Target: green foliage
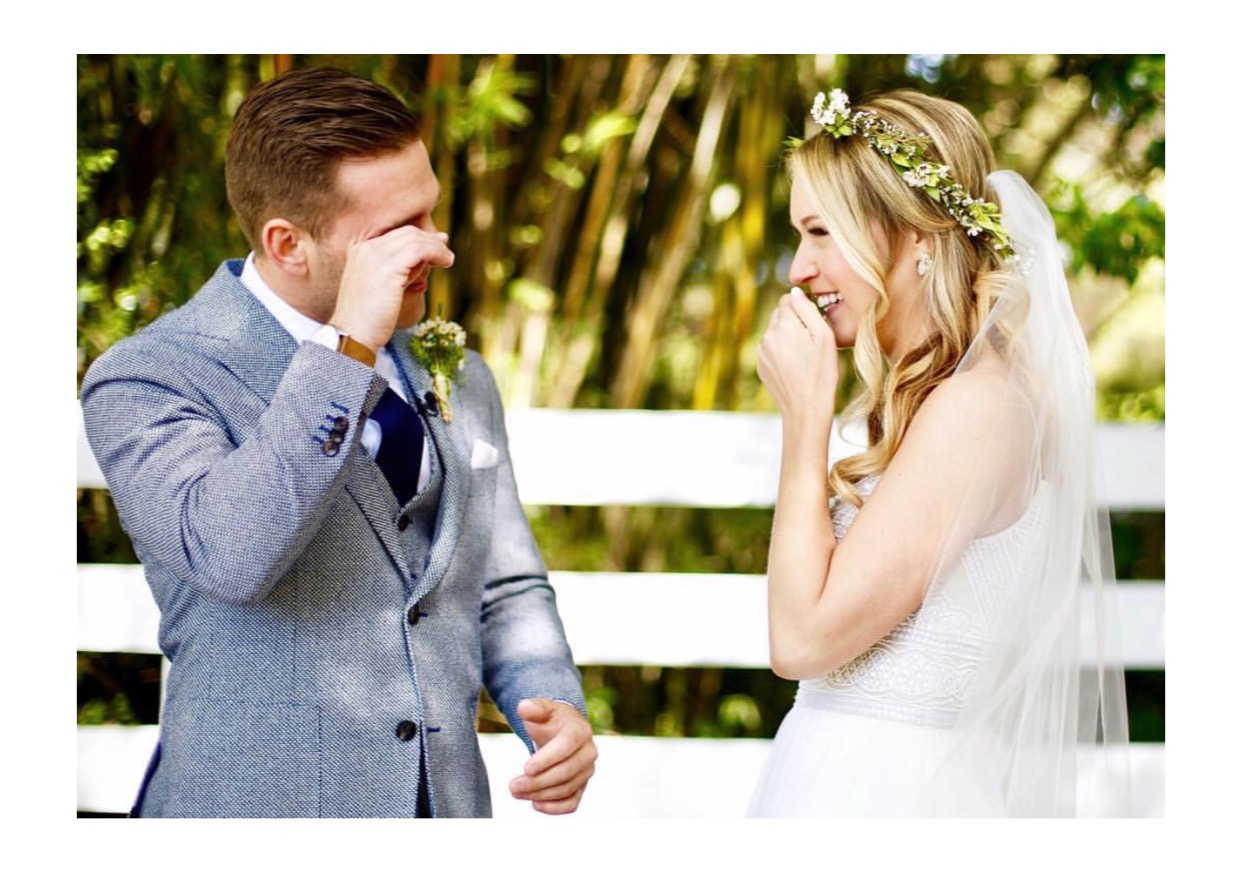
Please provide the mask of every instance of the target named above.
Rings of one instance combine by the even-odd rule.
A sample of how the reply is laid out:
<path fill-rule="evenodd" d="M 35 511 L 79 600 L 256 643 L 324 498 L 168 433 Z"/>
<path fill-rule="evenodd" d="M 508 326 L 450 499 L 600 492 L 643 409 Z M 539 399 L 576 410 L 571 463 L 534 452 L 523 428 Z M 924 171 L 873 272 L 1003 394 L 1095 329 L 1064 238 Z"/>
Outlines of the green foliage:
<path fill-rule="evenodd" d="M 761 714 L 759 706 L 754 697 L 743 694 L 733 694 L 721 698 L 718 710 L 718 719 L 721 726 L 730 729 L 735 729 L 748 733 L 754 733 L 761 729 Z"/>
<path fill-rule="evenodd" d="M 714 738 L 772 738 L 793 699 L 797 683 L 777 678 L 767 670 L 638 666 L 582 666 L 582 672 L 589 717 L 596 733 L 674 737 L 687 736 Z"/>
<path fill-rule="evenodd" d="M 636 120 L 628 114 L 618 111 L 610 111 L 594 117 L 588 124 L 585 132 L 578 140 L 576 135 L 568 135 L 563 142 L 563 147 L 567 153 L 579 151 L 571 146 L 577 145 L 589 155 L 598 155 L 609 141 L 632 134 L 636 128 Z"/>
<path fill-rule="evenodd" d="M 544 171 L 554 180 L 573 190 L 583 189 L 587 181 L 587 173 L 583 170 L 596 160 L 606 145 L 613 141 L 631 135 L 636 127 L 636 120 L 628 114 L 614 110 L 592 117 L 583 133 L 572 132 L 564 136 L 560 142 L 561 156 L 551 156 L 544 162 Z"/>
<path fill-rule="evenodd" d="M 79 376 L 104 349 L 187 299 L 205 279 L 204 267 L 244 249 L 224 196 L 222 158 L 231 98 L 255 79 L 239 59 L 222 56 L 79 56 L 78 61 L 77 227 Z"/>
<path fill-rule="evenodd" d="M 116 162 L 118 152 L 114 149 L 103 149 L 101 150 L 80 150 L 77 157 L 77 202 L 79 207 L 91 201 L 94 191 L 94 185 L 97 177 L 111 169 Z"/>
<path fill-rule="evenodd" d="M 517 303 L 526 310 L 534 312 L 546 313 L 552 311 L 556 296 L 553 290 L 544 285 L 525 278 L 520 277 L 513 279 L 508 288 L 510 299 Z"/>
<path fill-rule="evenodd" d="M 155 655 L 119 654 L 105 654 L 79 652 L 77 656 L 78 704 L 77 724 L 104 724 L 132 724 L 155 723 L 158 717 L 160 657 Z"/>
<path fill-rule="evenodd" d="M 1166 739 L 1165 718 L 1166 710 L 1165 671 L 1127 671 L 1124 676 L 1129 719 L 1129 737 L 1132 742 L 1145 743 L 1164 743 Z"/>
<path fill-rule="evenodd" d="M 650 507 L 628 508 L 558 507 L 534 507 L 528 510 L 533 532 L 549 567 L 567 571 L 624 570 L 761 574 L 766 570 L 767 545 L 772 523 L 772 509 L 709 509 Z"/>
<path fill-rule="evenodd" d="M 482 63 L 475 77 L 467 88 L 448 86 L 444 93 L 450 106 L 448 130 L 451 144 L 460 145 L 479 135 L 492 139 L 493 132 L 499 127 L 520 128 L 529 125 L 534 117 L 531 111 L 520 99 L 522 95 L 532 94 L 539 85 L 533 76 L 507 70 L 492 62 Z"/>
<path fill-rule="evenodd" d="M 1110 513 L 1111 532 L 1116 576 L 1119 581 L 1138 580 L 1163 580 L 1166 576 L 1166 512 L 1126 512 L 1114 511 Z"/>
<path fill-rule="evenodd" d="M 1106 422 L 1163 422 L 1165 418 L 1165 384 L 1149 388 L 1134 388 L 1127 386 L 1113 386 L 1101 390 L 1097 407 L 1097 419 Z"/>
<path fill-rule="evenodd" d="M 573 190 L 582 189 L 586 183 L 586 175 L 575 163 L 556 157 L 550 157 L 545 161 L 544 168 L 545 172 L 554 180 Z"/>
<path fill-rule="evenodd" d="M 1070 246 L 1072 253 L 1071 270 L 1078 272 L 1089 266 L 1099 273 L 1118 277 L 1133 285 L 1142 268 L 1150 259 L 1164 259 L 1165 216 L 1163 208 L 1142 193 L 1132 196 L 1116 210 L 1101 210 L 1092 206 L 1080 184 L 1062 185 L 1051 199 L 1053 215 L 1059 238 Z"/>
<path fill-rule="evenodd" d="M 1110 169 L 1137 182 L 1144 182 L 1163 174 L 1165 143 L 1162 117 L 1165 100 L 1165 57 L 1160 55 L 1063 56 L 1058 73 L 1068 76 L 1084 76 L 1091 84 L 1090 105 L 1096 117 L 1106 122 L 1111 132 L 1111 151 L 1106 158 Z"/>
<path fill-rule="evenodd" d="M 130 704 L 128 695 L 123 692 L 117 692 L 109 701 L 101 698 L 89 699 L 79 708 L 77 716 L 77 725 L 123 724 L 129 725 L 136 724 Z"/>

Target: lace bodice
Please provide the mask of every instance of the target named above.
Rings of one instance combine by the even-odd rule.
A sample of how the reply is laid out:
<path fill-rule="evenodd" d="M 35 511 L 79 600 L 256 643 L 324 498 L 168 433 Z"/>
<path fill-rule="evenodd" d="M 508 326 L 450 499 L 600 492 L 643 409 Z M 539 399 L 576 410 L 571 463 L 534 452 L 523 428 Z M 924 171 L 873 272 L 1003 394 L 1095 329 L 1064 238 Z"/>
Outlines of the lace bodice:
<path fill-rule="evenodd" d="M 970 542 L 955 567 L 935 581 L 921 607 L 863 654 L 824 677 L 799 683 L 799 700 L 816 707 L 931 726 L 951 727 L 970 694 L 982 654 L 1005 639 L 1006 620 L 1017 596 L 1021 572 L 1031 561 L 1031 552 L 1048 520 L 1046 492 L 1038 490 L 1022 517 L 1006 530 Z M 853 505 L 833 500 L 832 517 L 836 537 L 843 540 L 859 509 Z M 874 474 L 857 485 L 864 496 L 871 495 L 880 477 Z"/>

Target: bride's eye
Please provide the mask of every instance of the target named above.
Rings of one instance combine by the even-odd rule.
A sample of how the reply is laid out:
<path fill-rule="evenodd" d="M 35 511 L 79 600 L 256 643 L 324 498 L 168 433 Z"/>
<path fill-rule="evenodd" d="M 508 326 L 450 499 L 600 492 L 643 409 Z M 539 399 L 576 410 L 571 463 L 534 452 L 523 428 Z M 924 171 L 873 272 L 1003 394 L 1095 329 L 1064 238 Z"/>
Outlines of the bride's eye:
<path fill-rule="evenodd" d="M 807 230 L 810 235 L 818 237 L 826 237 L 831 236 L 826 228 L 818 227 L 809 227 Z"/>

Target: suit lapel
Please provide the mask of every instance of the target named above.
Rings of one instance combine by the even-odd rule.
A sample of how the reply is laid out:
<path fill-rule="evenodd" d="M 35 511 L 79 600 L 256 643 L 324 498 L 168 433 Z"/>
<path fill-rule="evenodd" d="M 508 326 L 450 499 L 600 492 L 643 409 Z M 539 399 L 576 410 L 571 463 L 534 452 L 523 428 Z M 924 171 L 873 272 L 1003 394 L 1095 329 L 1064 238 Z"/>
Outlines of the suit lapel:
<path fill-rule="evenodd" d="M 240 271 L 241 261 L 223 263 L 198 296 L 205 297 L 202 321 L 211 323 L 203 326 L 203 333 L 224 337 L 228 342 L 220 352 L 220 361 L 266 403 L 270 402 L 298 347 L 293 338 L 241 282 L 231 269 L 233 265 Z"/>

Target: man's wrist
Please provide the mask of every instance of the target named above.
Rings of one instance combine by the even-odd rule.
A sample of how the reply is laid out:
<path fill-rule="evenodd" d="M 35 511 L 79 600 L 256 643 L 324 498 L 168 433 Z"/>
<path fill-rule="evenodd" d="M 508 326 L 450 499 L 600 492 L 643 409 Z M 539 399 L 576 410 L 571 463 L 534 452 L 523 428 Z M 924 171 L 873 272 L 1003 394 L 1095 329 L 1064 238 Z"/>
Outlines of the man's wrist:
<path fill-rule="evenodd" d="M 312 334 L 309 340 L 330 348 L 369 367 L 375 368 L 377 357 L 376 352 L 366 345 L 329 323 L 322 326 Z"/>

